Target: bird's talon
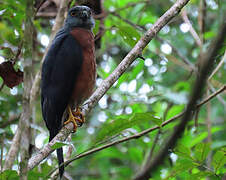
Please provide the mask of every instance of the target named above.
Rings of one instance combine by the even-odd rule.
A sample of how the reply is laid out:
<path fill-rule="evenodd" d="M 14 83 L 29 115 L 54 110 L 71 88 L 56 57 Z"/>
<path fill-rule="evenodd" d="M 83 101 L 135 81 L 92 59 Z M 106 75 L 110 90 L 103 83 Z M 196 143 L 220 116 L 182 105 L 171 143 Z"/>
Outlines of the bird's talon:
<path fill-rule="evenodd" d="M 76 121 L 74 117 L 70 118 L 68 118 L 68 119 L 65 123 L 64 121 L 64 125 L 68 124 L 68 123 L 72 122 L 74 126 L 72 133 L 73 131 L 73 133 L 76 132 L 78 126 Z"/>
<path fill-rule="evenodd" d="M 73 110 L 72 115 L 73 113 L 74 117 L 76 117 L 74 116 L 81 117 L 77 119 L 80 124 L 81 122 L 81 126 L 85 121 L 85 119 L 83 113 L 82 113 L 80 108 L 78 107 L 77 106 L 75 113 Z"/>
<path fill-rule="evenodd" d="M 85 121 L 84 116 L 79 109 L 78 107 L 75 112 L 70 109 L 72 108 L 68 107 L 68 116 L 69 114 L 68 120 L 64 122 L 64 126 L 65 125 L 71 122 L 72 122 L 74 126 L 73 132 L 76 132 L 77 128 L 77 127 L 81 127 L 82 125 Z"/>

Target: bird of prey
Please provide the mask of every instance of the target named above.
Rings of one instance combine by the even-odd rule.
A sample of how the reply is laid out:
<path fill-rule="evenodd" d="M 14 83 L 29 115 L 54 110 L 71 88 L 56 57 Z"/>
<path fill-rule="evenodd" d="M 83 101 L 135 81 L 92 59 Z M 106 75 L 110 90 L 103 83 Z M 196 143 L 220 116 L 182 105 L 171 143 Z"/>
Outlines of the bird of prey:
<path fill-rule="evenodd" d="M 69 9 L 63 28 L 59 30 L 54 39 L 51 46 L 48 51 L 42 67 L 41 84 L 41 97 L 42 115 L 50 134 L 49 141 L 51 141 L 59 131 L 63 125 L 73 121 L 75 132 L 79 123 L 84 123 L 84 118 L 78 107 L 91 95 L 95 84 L 96 76 L 96 68 L 94 40 L 94 36 L 92 32 L 94 25 L 94 21 L 90 7 L 84 6 L 76 6 Z M 59 165 L 64 162 L 63 157 L 63 151 L 60 147 L 57 151 L 57 156 Z M 64 165 L 59 168 L 60 177 L 62 177 L 64 170 Z M 76 107 L 76 111 L 72 110 Z"/>

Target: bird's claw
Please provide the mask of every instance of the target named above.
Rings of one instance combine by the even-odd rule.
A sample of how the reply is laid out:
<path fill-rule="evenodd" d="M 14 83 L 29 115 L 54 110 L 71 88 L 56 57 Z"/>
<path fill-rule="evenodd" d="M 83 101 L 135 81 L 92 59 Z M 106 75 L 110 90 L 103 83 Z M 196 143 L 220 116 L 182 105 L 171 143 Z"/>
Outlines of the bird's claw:
<path fill-rule="evenodd" d="M 79 109 L 80 108 L 76 108 L 76 110 L 77 111 L 73 112 L 70 107 L 68 107 L 68 116 L 69 114 L 68 120 L 64 122 L 64 126 L 65 125 L 71 122 L 72 122 L 74 126 L 73 132 L 76 132 L 78 125 L 80 128 L 85 121 L 84 115 L 82 113 Z"/>
<path fill-rule="evenodd" d="M 80 124 L 79 125 L 79 126 L 83 126 L 82 125 L 85 121 L 85 120 L 84 116 L 79 107 L 77 107 L 75 113 L 73 110 L 72 113 L 74 116 L 75 117 L 80 117 L 77 119 Z"/>

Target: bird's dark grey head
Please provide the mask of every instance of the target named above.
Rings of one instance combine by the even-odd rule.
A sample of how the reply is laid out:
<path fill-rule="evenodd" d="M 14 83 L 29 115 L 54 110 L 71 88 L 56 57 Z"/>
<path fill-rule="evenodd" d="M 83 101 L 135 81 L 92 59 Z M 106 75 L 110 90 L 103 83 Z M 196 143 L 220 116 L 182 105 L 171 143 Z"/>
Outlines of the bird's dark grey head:
<path fill-rule="evenodd" d="M 84 28 L 90 30 L 94 27 L 95 23 L 94 18 L 93 20 L 91 9 L 89 7 L 85 6 L 74 6 L 76 7 L 72 7 L 68 12 L 68 14 L 65 23 L 65 27 L 70 29 L 74 27 L 79 27 Z"/>

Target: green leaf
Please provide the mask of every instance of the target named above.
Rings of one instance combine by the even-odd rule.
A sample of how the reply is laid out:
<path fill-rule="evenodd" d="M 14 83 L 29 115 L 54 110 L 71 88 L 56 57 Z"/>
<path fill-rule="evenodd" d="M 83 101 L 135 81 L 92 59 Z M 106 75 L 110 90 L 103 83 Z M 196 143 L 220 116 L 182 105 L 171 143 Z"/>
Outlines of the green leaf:
<path fill-rule="evenodd" d="M 193 160 L 191 156 L 191 150 L 187 147 L 181 144 L 178 144 L 174 151 L 174 153 L 178 155 L 178 156 L 186 159 L 190 159 Z"/>
<path fill-rule="evenodd" d="M 180 82 L 179 82 L 174 86 L 174 90 L 177 91 L 184 91 L 189 92 L 191 88 L 190 89 L 190 84 L 188 82 L 182 81 Z"/>
<path fill-rule="evenodd" d="M 3 171 L 0 175 L 0 179 L 3 180 L 12 180 L 10 179 L 17 180 L 18 179 L 19 180 L 19 176 L 15 170 L 7 170 Z"/>
<path fill-rule="evenodd" d="M 131 80 L 135 79 L 140 72 L 144 69 L 144 61 L 139 61 L 137 65 L 132 69 L 132 72 L 130 78 Z"/>
<path fill-rule="evenodd" d="M 210 143 L 199 143 L 201 144 L 197 144 L 195 147 L 194 156 L 196 160 L 202 163 L 204 162 L 207 157 L 208 154 L 211 148 L 210 147 Z"/>
<path fill-rule="evenodd" d="M 119 34 L 122 38 L 129 46 L 133 47 L 137 42 L 140 38 L 140 34 L 135 30 L 137 29 L 130 27 L 132 26 L 118 26 L 118 30 L 119 28 L 118 32 Z"/>
<path fill-rule="evenodd" d="M 132 147 L 128 149 L 128 154 L 129 152 L 130 159 L 133 159 L 131 160 L 137 163 L 141 164 L 143 159 L 143 153 L 141 149 L 136 147 Z"/>
<path fill-rule="evenodd" d="M 132 117 L 130 121 L 133 122 L 134 126 L 136 124 L 142 123 L 144 121 L 150 121 L 154 123 L 159 126 L 161 126 L 162 122 L 162 119 L 158 118 L 153 115 L 153 113 L 148 112 L 146 113 L 135 113 Z"/>
<path fill-rule="evenodd" d="M 193 174 L 191 174 L 190 178 L 193 179 L 199 179 L 206 178 L 210 176 L 213 176 L 214 174 L 214 173 L 207 171 L 200 171 L 200 172 Z M 212 180 L 212 178 L 210 179 Z"/>
<path fill-rule="evenodd" d="M 118 82 L 116 86 L 118 89 L 120 87 L 121 83 L 127 81 L 129 77 L 129 73 L 126 72 L 122 74 L 122 75 L 118 80 Z"/>
<path fill-rule="evenodd" d="M 97 20 L 95 22 L 95 26 L 93 30 L 94 35 L 97 35 L 99 30 L 100 22 L 101 21 Z"/>
<path fill-rule="evenodd" d="M 167 178 L 164 179 L 172 179 L 170 178 L 175 177 L 179 174 L 183 172 L 188 171 L 193 168 L 195 167 L 195 165 L 192 160 L 186 159 L 182 159 L 178 160 L 173 168 L 172 172 L 171 170 L 169 177 L 168 175 Z"/>
<path fill-rule="evenodd" d="M 102 151 L 95 156 L 96 159 L 100 160 L 106 158 L 113 158 L 111 159 L 115 158 L 119 158 L 125 160 L 126 160 L 126 158 L 125 154 L 122 153 L 119 149 L 115 148 L 111 147 L 113 148 L 106 149 L 105 151 Z"/>
<path fill-rule="evenodd" d="M 135 103 L 131 105 L 132 111 L 136 113 L 142 113 L 147 112 L 148 108 L 147 110 L 147 104 Z"/>
<path fill-rule="evenodd" d="M 161 125 L 162 120 L 155 117 L 154 117 L 152 113 L 148 112 L 149 113 L 136 113 L 132 115 L 127 118 L 120 118 L 123 116 L 120 116 L 116 119 L 111 121 L 109 124 L 109 122 L 105 123 L 99 131 L 97 136 L 96 138 L 96 142 L 100 142 L 109 137 L 111 137 L 117 134 L 118 134 L 124 130 L 132 127 L 136 125 L 142 124 L 145 122 L 153 121 L 155 124 Z"/>
<path fill-rule="evenodd" d="M 216 33 L 213 31 L 209 31 L 204 33 L 204 38 L 206 39 L 210 39 L 216 36 Z"/>
<path fill-rule="evenodd" d="M 45 163 L 41 164 L 41 172 L 44 177 L 46 177 L 52 169 L 52 167 L 47 164 L 47 162 L 45 162 Z"/>
<path fill-rule="evenodd" d="M 39 180 L 41 176 L 42 177 L 46 177 L 41 173 L 36 171 L 29 171 L 28 174 L 28 179 L 31 180 Z"/>
<path fill-rule="evenodd" d="M 214 167 L 215 172 L 216 174 L 218 170 L 226 164 L 226 148 L 221 148 L 223 149 L 219 150 L 214 154 L 212 162 L 213 167 Z"/>
<path fill-rule="evenodd" d="M 98 76 L 99 76 L 103 79 L 107 78 L 109 74 L 105 72 L 103 68 L 98 68 L 97 71 Z"/>
<path fill-rule="evenodd" d="M 50 147 L 54 150 L 62 147 L 66 145 L 68 145 L 68 143 L 62 142 L 57 142 L 52 146 Z"/>
<path fill-rule="evenodd" d="M 170 109 L 167 114 L 166 119 L 169 119 L 180 113 L 184 110 L 184 105 L 175 105 L 171 108 Z"/>
<path fill-rule="evenodd" d="M 14 58 L 15 54 L 14 56 L 14 53 L 11 48 L 7 47 L 1 47 L 1 49 L 0 49 L 2 52 L 1 53 L 5 58 L 9 60 L 10 59 Z"/>
<path fill-rule="evenodd" d="M 194 138 L 192 139 L 190 144 L 189 147 L 192 147 L 198 143 L 202 142 L 208 135 L 209 134 L 205 131 L 206 132 L 203 132 L 198 135 Z M 211 129 L 211 133 L 213 134 L 223 129 L 222 128 L 222 127 L 217 126 L 219 127 L 214 127 Z"/>
<path fill-rule="evenodd" d="M 212 143 L 211 147 L 214 151 L 214 149 L 218 149 L 222 147 L 226 146 L 226 141 L 223 140 L 223 141 L 218 140 L 218 141 Z"/>

